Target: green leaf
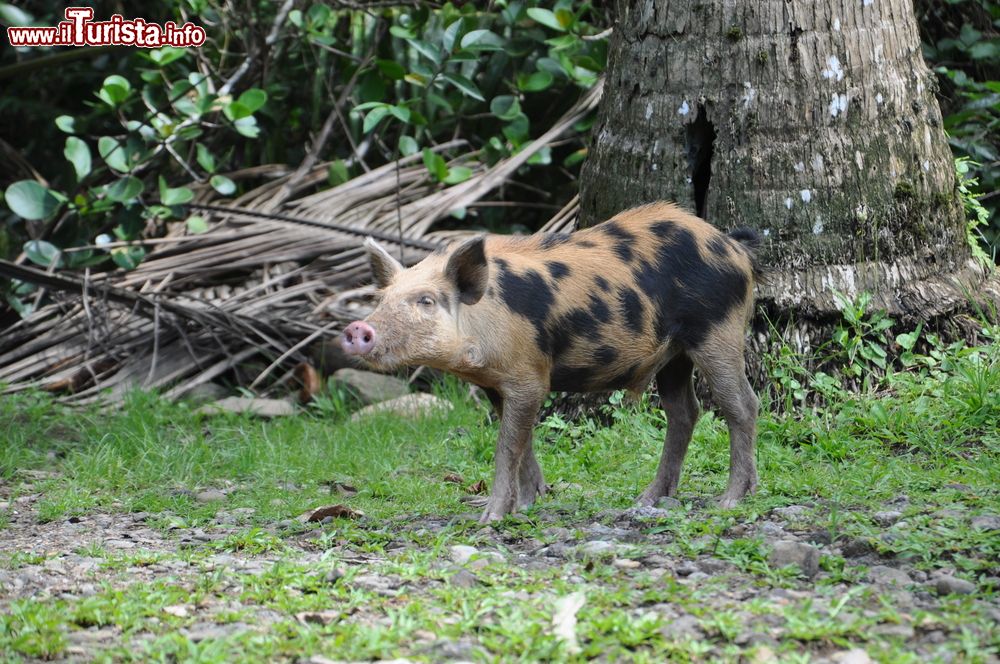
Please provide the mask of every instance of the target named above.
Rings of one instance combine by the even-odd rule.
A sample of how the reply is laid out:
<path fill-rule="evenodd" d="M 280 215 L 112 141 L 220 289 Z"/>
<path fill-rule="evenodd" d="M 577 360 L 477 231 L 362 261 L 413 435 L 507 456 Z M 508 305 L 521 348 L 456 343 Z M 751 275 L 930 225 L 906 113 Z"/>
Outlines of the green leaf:
<path fill-rule="evenodd" d="M 403 123 L 407 123 L 410 121 L 411 113 L 410 109 L 404 106 L 398 106 L 394 105 L 388 107 L 389 112 Z"/>
<path fill-rule="evenodd" d="M 384 76 L 392 80 L 402 80 L 406 73 L 405 68 L 400 64 L 394 60 L 382 59 L 378 59 L 375 63 Z"/>
<path fill-rule="evenodd" d="M 408 39 L 407 42 L 422 55 L 437 64 L 439 64 L 443 58 L 443 54 L 440 48 L 428 42 L 416 39 Z"/>
<path fill-rule="evenodd" d="M 519 102 L 517 98 L 511 95 L 501 95 L 494 98 L 490 104 L 490 110 L 494 115 L 503 120 L 512 120 L 518 116 L 521 111 Z"/>
<path fill-rule="evenodd" d="M 461 48 L 469 50 L 477 50 L 481 51 L 494 50 L 501 50 L 505 43 L 503 38 L 489 30 L 481 29 L 479 30 L 473 30 L 465 34 L 461 40 Z"/>
<path fill-rule="evenodd" d="M 209 173 L 214 173 L 216 166 L 215 157 L 204 144 L 198 143 L 196 146 L 196 158 L 200 166 Z"/>
<path fill-rule="evenodd" d="M 193 234 L 200 234 L 208 231 L 209 229 L 207 222 L 203 217 L 196 215 L 189 217 L 186 221 L 186 227 L 188 231 Z"/>
<path fill-rule="evenodd" d="M 111 253 L 112 259 L 116 265 L 126 270 L 133 270 L 138 266 L 144 257 L 146 252 L 141 246 L 128 246 L 126 247 L 119 247 L 112 249 Z"/>
<path fill-rule="evenodd" d="M 456 166 L 449 169 L 447 175 L 443 181 L 449 185 L 461 183 L 469 179 L 473 172 L 469 167 Z"/>
<path fill-rule="evenodd" d="M 140 194 L 143 188 L 142 182 L 137 178 L 133 176 L 128 176 L 118 180 L 108 187 L 107 192 L 108 198 L 117 202 L 126 202 L 131 200 Z"/>
<path fill-rule="evenodd" d="M 241 118 L 235 121 L 234 126 L 238 133 L 249 138 L 256 138 L 259 134 L 260 130 L 255 117 L 250 116 Z"/>
<path fill-rule="evenodd" d="M 164 205 L 169 206 L 184 204 L 192 200 L 194 195 L 192 190 L 186 187 L 170 188 L 167 184 L 165 179 L 161 176 L 159 179 L 159 187 L 161 203 Z"/>
<path fill-rule="evenodd" d="M 249 113 L 253 113 L 263 107 L 266 102 L 268 97 L 266 91 L 256 88 L 252 88 L 243 92 L 236 102 L 245 108 L 248 109 Z"/>
<path fill-rule="evenodd" d="M 164 67 L 173 62 L 183 57 L 187 53 L 186 49 L 171 47 L 163 47 L 163 48 L 151 50 L 149 54 L 150 59 L 160 67 Z"/>
<path fill-rule="evenodd" d="M 119 75 L 112 75 L 107 77 L 104 81 L 101 90 L 97 93 L 100 99 L 113 108 L 119 105 L 128 98 L 131 86 L 128 80 Z"/>
<path fill-rule="evenodd" d="M 58 208 L 60 204 L 60 199 L 44 186 L 33 180 L 23 180 L 14 183 L 8 187 L 5 193 L 6 204 L 16 215 L 29 220 L 40 220 L 50 217 Z"/>
<path fill-rule="evenodd" d="M 569 29 L 575 24 L 575 16 L 569 9 L 563 8 L 557 8 L 554 13 L 559 24 L 564 29 Z"/>
<path fill-rule="evenodd" d="M 66 140 L 64 150 L 64 155 L 72 164 L 76 173 L 77 181 L 81 181 L 90 173 L 92 166 L 91 153 L 88 144 L 84 141 L 74 136 L 69 136 Z"/>
<path fill-rule="evenodd" d="M 213 175 L 210 179 L 211 186 L 219 193 L 225 196 L 229 196 L 236 192 L 236 184 L 228 177 L 221 175 Z"/>
<path fill-rule="evenodd" d="M 368 133 L 373 130 L 384 117 L 389 114 L 389 107 L 385 105 L 371 109 L 366 115 L 363 124 L 363 132 Z"/>
<path fill-rule="evenodd" d="M 399 139 L 398 147 L 401 155 L 405 156 L 409 156 L 416 153 L 419 149 L 418 143 L 413 137 L 406 135 L 402 135 Z"/>
<path fill-rule="evenodd" d="M 463 23 L 462 19 L 459 19 L 452 22 L 444 31 L 442 37 L 442 45 L 445 52 L 449 53 L 453 50 Z"/>
<path fill-rule="evenodd" d="M 106 136 L 101 136 L 98 142 L 98 152 L 110 168 L 117 171 L 126 173 L 130 171 L 125 147 L 114 137 Z"/>
<path fill-rule="evenodd" d="M 68 134 L 72 134 L 75 133 L 75 118 L 68 115 L 61 115 L 56 117 L 54 121 L 58 129 Z"/>
<path fill-rule="evenodd" d="M 229 120 L 234 121 L 251 116 L 252 116 L 252 111 L 238 101 L 233 101 L 223 105 L 223 110 L 224 114 Z"/>
<path fill-rule="evenodd" d="M 42 267 L 47 268 L 53 265 L 61 268 L 62 264 L 61 251 L 54 245 L 46 241 L 40 240 L 33 240 L 26 242 L 23 246 L 23 250 L 28 259 L 32 262 Z"/>
<path fill-rule="evenodd" d="M 468 78 L 459 74 L 445 73 L 441 77 L 456 86 L 464 95 L 481 101 L 485 101 L 484 97 L 475 84 Z"/>
<path fill-rule="evenodd" d="M 349 172 L 345 162 L 341 159 L 338 159 L 331 163 L 328 169 L 328 180 L 331 186 L 336 186 L 349 180 L 350 178 Z"/>
<path fill-rule="evenodd" d="M 435 153 L 430 148 L 425 148 L 422 153 L 424 163 L 428 171 L 439 181 L 444 181 L 448 174 L 448 168 L 444 158 Z"/>
<path fill-rule="evenodd" d="M 544 90 L 551 86 L 554 80 L 554 76 L 550 72 L 544 71 L 538 71 L 530 74 L 521 73 L 517 75 L 517 85 L 520 90 L 527 92 L 532 92 Z"/>
<path fill-rule="evenodd" d="M 547 9 L 534 7 L 527 9 L 527 14 L 532 20 L 545 26 L 561 32 L 565 31 L 565 28 L 555 13 Z"/>

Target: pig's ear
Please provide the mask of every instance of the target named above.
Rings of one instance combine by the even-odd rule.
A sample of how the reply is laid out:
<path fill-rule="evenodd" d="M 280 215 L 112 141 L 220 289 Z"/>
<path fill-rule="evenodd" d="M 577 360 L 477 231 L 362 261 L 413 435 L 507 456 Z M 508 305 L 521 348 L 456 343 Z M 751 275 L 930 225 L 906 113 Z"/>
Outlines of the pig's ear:
<path fill-rule="evenodd" d="M 455 287 L 459 294 L 459 298 L 462 303 L 469 305 L 474 304 L 481 299 L 487 287 L 488 277 L 488 267 L 484 247 L 485 236 L 478 236 L 465 241 L 452 252 L 445 268 L 445 276 Z"/>
<path fill-rule="evenodd" d="M 371 236 L 365 239 L 364 245 L 368 253 L 373 275 L 379 288 L 384 288 L 391 283 L 396 274 L 404 270 L 402 264 L 390 255 L 387 250 L 378 243 Z"/>

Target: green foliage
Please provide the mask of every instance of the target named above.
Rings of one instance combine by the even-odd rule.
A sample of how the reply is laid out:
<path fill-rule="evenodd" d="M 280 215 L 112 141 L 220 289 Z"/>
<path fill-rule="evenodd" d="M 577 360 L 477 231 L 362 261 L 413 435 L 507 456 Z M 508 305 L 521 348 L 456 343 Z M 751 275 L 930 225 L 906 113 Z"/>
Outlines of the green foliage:
<path fill-rule="evenodd" d="M 989 245 L 983 233 L 989 224 L 989 211 L 981 202 L 982 194 L 978 193 L 979 180 L 970 174 L 971 169 L 980 165 L 964 157 L 960 157 L 955 160 L 957 179 L 957 188 L 967 216 L 967 239 L 975 258 L 984 266 L 993 267 L 997 257 L 996 253 L 997 245 L 992 245 L 993 255 L 991 256 L 984 250 L 982 244 Z"/>
<path fill-rule="evenodd" d="M 1000 245 L 1000 217 L 997 213 L 1000 201 L 996 194 L 1000 189 L 1000 79 L 1000 37 L 996 36 L 1000 23 L 1000 5 L 994 0 L 949 0 L 945 2 L 917 0 L 917 7 L 925 58 L 937 74 L 940 87 L 938 95 L 944 116 L 944 125 L 956 157 L 967 157 L 966 172 L 980 183 L 982 190 L 989 193 L 983 202 L 991 220 L 982 231 L 982 239 L 988 248 Z"/>

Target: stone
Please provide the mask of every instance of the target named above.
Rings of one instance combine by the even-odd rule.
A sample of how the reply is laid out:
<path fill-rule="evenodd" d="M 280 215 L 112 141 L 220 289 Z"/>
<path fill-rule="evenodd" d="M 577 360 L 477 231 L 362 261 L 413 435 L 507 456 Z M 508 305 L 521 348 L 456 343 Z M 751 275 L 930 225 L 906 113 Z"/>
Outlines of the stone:
<path fill-rule="evenodd" d="M 915 635 L 915 631 L 912 625 L 904 623 L 883 623 L 870 629 L 875 634 L 892 638 L 898 638 L 904 640 L 912 639 Z"/>
<path fill-rule="evenodd" d="M 335 383 L 345 387 L 356 395 L 363 403 L 370 404 L 395 399 L 410 393 L 407 382 L 397 377 L 351 368 L 338 369 L 331 378 Z"/>
<path fill-rule="evenodd" d="M 976 592 L 976 585 L 963 579 L 948 575 L 941 575 L 935 580 L 934 587 L 938 595 L 959 594 L 964 595 Z"/>
<path fill-rule="evenodd" d="M 769 558 L 769 564 L 775 567 L 784 567 L 790 565 L 797 565 L 805 577 L 812 578 L 817 574 L 819 567 L 819 550 L 810 545 L 794 541 L 783 540 L 774 543 Z"/>
<path fill-rule="evenodd" d="M 984 531 L 996 531 L 1000 530 L 1000 516 L 992 515 L 983 515 L 972 518 L 971 525 L 974 529 Z"/>
<path fill-rule="evenodd" d="M 679 499 L 669 496 L 664 496 L 656 501 L 655 507 L 664 510 L 668 510 L 680 508 L 683 506 Z"/>
<path fill-rule="evenodd" d="M 832 664 L 872 664 L 872 659 L 865 650 L 858 648 L 852 650 L 842 651 L 831 655 L 828 660 Z"/>
<path fill-rule="evenodd" d="M 414 393 L 368 405 L 352 414 L 350 421 L 356 422 L 363 418 L 376 414 L 388 413 L 401 417 L 414 419 L 445 412 L 453 409 L 453 404 L 437 396 L 425 393 Z"/>
<path fill-rule="evenodd" d="M 184 398 L 195 403 L 200 405 L 218 401 L 224 399 L 227 395 L 229 391 L 224 387 L 213 382 L 208 382 L 197 385 L 184 394 Z"/>
<path fill-rule="evenodd" d="M 614 543 L 604 540 L 591 540 L 577 547 L 577 552 L 584 557 L 600 557 L 609 556 L 613 554 L 616 547 Z"/>
<path fill-rule="evenodd" d="M 266 418 L 295 415 L 296 411 L 294 404 L 290 400 L 241 397 L 229 397 L 201 406 L 196 412 L 211 415 L 227 412 L 234 413 L 247 413 Z"/>
<path fill-rule="evenodd" d="M 869 569 L 868 575 L 868 579 L 871 583 L 882 586 L 889 586 L 893 585 L 906 586 L 913 583 L 912 579 L 905 571 L 895 568 L 883 565 L 875 565 Z"/>
<path fill-rule="evenodd" d="M 638 560 L 618 558 L 613 561 L 612 564 L 615 567 L 621 569 L 635 569 L 641 566 L 641 564 Z"/>
<path fill-rule="evenodd" d="M 675 619 L 666 621 L 660 632 L 668 639 L 677 640 L 689 638 L 692 639 L 700 639 L 704 634 L 698 619 L 690 615 L 683 615 Z"/>
<path fill-rule="evenodd" d="M 770 521 L 765 521 L 759 526 L 758 531 L 763 537 L 770 539 L 777 539 L 788 535 L 780 525 Z"/>
<path fill-rule="evenodd" d="M 195 494 L 195 499 L 197 502 L 204 503 L 218 502 L 226 499 L 226 495 L 221 490 L 215 489 L 206 489 Z"/>
<path fill-rule="evenodd" d="M 792 506 L 779 507 L 772 510 L 773 514 L 777 515 L 786 520 L 790 520 L 802 517 L 809 512 L 809 508 L 801 505 L 790 505 Z"/>
<path fill-rule="evenodd" d="M 474 555 L 478 553 L 478 549 L 475 547 L 467 545 L 454 545 L 450 547 L 450 557 L 453 562 L 459 565 L 463 565 L 469 562 Z"/>
<path fill-rule="evenodd" d="M 477 576 L 472 572 L 464 568 L 459 567 L 457 568 L 450 568 L 455 572 L 446 578 L 446 583 L 451 586 L 461 588 L 472 588 L 478 586 L 480 582 Z"/>
<path fill-rule="evenodd" d="M 868 540 L 857 538 L 853 538 L 845 542 L 842 546 L 842 552 L 845 557 L 860 557 L 868 555 L 874 552 L 874 548 Z"/>
<path fill-rule="evenodd" d="M 893 510 L 889 511 L 882 511 L 874 513 L 872 517 L 877 524 L 881 526 L 890 526 L 898 522 L 903 516 L 902 512 Z"/>
<path fill-rule="evenodd" d="M 674 573 L 678 576 L 690 576 L 690 575 L 700 571 L 697 565 L 691 561 L 683 561 L 674 568 Z"/>

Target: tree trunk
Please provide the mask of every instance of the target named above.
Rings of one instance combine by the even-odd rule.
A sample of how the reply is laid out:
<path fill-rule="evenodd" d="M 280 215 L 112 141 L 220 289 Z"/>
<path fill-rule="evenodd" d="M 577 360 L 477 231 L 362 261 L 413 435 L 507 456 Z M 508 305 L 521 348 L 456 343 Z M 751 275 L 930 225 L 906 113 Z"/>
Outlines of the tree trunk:
<path fill-rule="evenodd" d="M 982 284 L 985 272 L 971 257 L 962 206 L 956 194 L 954 168 L 934 93 L 935 80 L 922 60 L 912 0 L 787 0 L 756 3 L 731 0 L 619 0 L 604 95 L 581 185 L 581 226 L 589 225 L 636 204 L 661 199 L 677 200 L 721 228 L 750 227 L 763 233 L 762 259 L 772 272 L 758 290 L 761 301 L 774 311 L 821 319 L 837 312 L 834 290 L 850 295 L 869 290 L 875 305 L 901 317 L 925 318 L 951 309 Z"/>

